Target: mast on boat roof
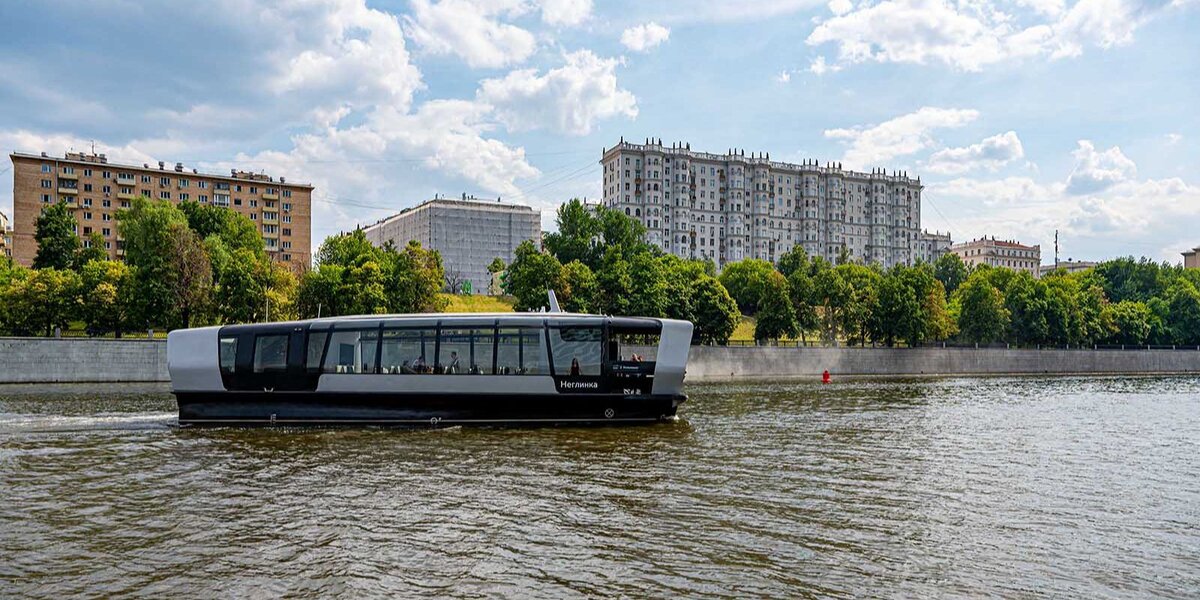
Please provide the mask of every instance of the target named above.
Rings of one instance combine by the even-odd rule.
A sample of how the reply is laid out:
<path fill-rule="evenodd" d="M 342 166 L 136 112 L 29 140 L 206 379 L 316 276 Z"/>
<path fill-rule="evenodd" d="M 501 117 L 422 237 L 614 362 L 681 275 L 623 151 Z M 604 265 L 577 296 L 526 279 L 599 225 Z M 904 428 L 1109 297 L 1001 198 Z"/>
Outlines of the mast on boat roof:
<path fill-rule="evenodd" d="M 548 312 L 559 313 L 563 312 L 560 307 L 555 294 L 554 290 L 550 289 L 548 290 L 549 308 Z"/>

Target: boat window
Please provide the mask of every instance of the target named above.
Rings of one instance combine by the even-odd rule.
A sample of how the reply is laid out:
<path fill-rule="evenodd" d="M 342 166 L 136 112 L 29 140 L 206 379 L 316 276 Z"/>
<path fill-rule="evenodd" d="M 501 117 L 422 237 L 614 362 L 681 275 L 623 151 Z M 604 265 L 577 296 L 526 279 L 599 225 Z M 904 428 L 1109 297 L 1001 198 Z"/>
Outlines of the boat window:
<path fill-rule="evenodd" d="M 419 329 L 387 329 L 383 331 L 381 369 L 383 373 L 400 374 L 431 373 L 436 343 L 436 328 L 421 328 Z"/>
<path fill-rule="evenodd" d="M 367 330 L 350 330 L 334 331 L 331 336 L 323 364 L 322 372 L 343 374 L 350 373 L 374 373 L 378 346 L 378 328 Z"/>
<path fill-rule="evenodd" d="M 564 326 L 550 328 L 550 337 L 555 373 L 560 376 L 571 375 L 598 376 L 601 372 L 602 338 L 602 328 L 594 326 Z"/>
<path fill-rule="evenodd" d="M 489 326 L 488 328 L 467 328 L 441 329 L 439 341 L 439 371 L 448 374 L 493 374 L 493 345 L 495 330 Z"/>
<path fill-rule="evenodd" d="M 229 336 L 219 338 L 219 362 L 221 371 L 225 373 L 235 373 L 237 346 L 237 336 Z"/>
<path fill-rule="evenodd" d="M 306 367 L 309 371 L 316 372 L 320 370 L 322 354 L 328 337 L 328 332 L 324 331 L 310 331 L 307 340 L 307 354 Z"/>
<path fill-rule="evenodd" d="M 256 336 L 253 366 L 253 372 L 258 373 L 282 371 L 286 370 L 288 341 L 289 337 L 286 333 L 277 335 L 260 335 Z"/>
<path fill-rule="evenodd" d="M 534 328 L 502 328 L 497 332 L 497 374 L 506 375 L 550 375 L 547 356 L 544 329 L 540 327 Z"/>

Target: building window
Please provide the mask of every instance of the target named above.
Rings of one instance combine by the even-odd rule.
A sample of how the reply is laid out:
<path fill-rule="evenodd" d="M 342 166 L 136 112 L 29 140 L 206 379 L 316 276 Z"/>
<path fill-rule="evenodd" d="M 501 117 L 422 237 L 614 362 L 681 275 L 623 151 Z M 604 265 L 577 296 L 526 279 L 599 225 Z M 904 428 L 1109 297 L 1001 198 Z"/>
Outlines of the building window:
<path fill-rule="evenodd" d="M 159 194 L 160 199 L 167 200 L 171 198 L 170 192 L 166 191 L 160 191 L 160 196 Z"/>
<path fill-rule="evenodd" d="M 49 164 L 42 164 L 41 167 L 41 172 L 44 173 L 52 173 L 53 171 L 53 167 Z"/>
<path fill-rule="evenodd" d="M 242 199 L 238 198 L 235 198 L 234 201 L 234 205 L 239 206 L 243 205 L 242 204 Z"/>
<path fill-rule="evenodd" d="M 199 181 L 197 185 L 201 189 L 207 189 L 208 185 L 208 182 L 204 181 Z"/>
<path fill-rule="evenodd" d="M 111 229 L 109 228 L 102 228 L 102 236 L 107 237 L 111 236 Z"/>
<path fill-rule="evenodd" d="M 111 200 L 107 199 L 103 199 L 102 202 L 102 207 L 109 208 L 111 207 Z"/>
<path fill-rule="evenodd" d="M 292 195 L 291 190 L 284 190 L 282 195 L 286 198 L 291 198 Z"/>
<path fill-rule="evenodd" d="M 189 185 L 189 181 L 185 179 L 178 179 L 178 186 L 181 188 L 187 188 Z"/>
<path fill-rule="evenodd" d="M 142 183 L 146 184 L 151 183 L 152 179 L 150 176 L 146 175 L 142 175 L 141 178 L 141 183 Z"/>
<path fill-rule="evenodd" d="M 51 195 L 47 194 L 42 194 L 42 202 L 45 203 L 50 203 L 51 201 Z"/>
<path fill-rule="evenodd" d="M 258 214 L 256 213 L 252 213 L 249 215 L 251 220 L 257 220 Z"/>
<path fill-rule="evenodd" d="M 281 233 L 285 236 L 291 236 L 292 232 L 290 228 L 283 228 Z"/>
<path fill-rule="evenodd" d="M 108 213 L 103 213 L 102 216 L 102 221 L 108 222 L 112 220 L 112 215 Z"/>
<path fill-rule="evenodd" d="M 41 180 L 41 187 L 47 189 L 49 189 L 53 187 L 53 181 L 48 179 L 45 179 Z"/>
<path fill-rule="evenodd" d="M 257 188 L 253 186 L 250 186 L 249 189 L 249 193 L 252 194 L 257 194 Z"/>
<path fill-rule="evenodd" d="M 293 205 L 289 202 L 284 202 L 283 204 L 282 202 L 282 207 L 283 211 L 287 212 L 291 211 Z"/>

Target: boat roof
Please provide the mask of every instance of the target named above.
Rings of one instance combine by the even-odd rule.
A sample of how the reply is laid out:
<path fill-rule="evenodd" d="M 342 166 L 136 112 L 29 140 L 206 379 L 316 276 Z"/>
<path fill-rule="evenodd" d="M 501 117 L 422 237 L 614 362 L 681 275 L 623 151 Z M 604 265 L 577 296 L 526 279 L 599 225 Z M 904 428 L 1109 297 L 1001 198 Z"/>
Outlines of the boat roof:
<path fill-rule="evenodd" d="M 365 322 L 375 323 L 384 322 L 392 323 L 409 321 L 417 323 L 426 323 L 430 325 L 438 321 L 460 321 L 464 323 L 482 323 L 500 321 L 511 323 L 522 322 L 539 323 L 543 321 L 606 322 L 618 327 L 646 328 L 652 324 L 656 326 L 667 319 L 647 317 L 619 317 L 581 313 L 551 312 L 489 312 L 485 313 L 422 313 L 400 314 L 347 315 L 294 321 L 227 325 L 223 327 L 232 329 L 315 325 L 322 329 L 338 324 Z"/>

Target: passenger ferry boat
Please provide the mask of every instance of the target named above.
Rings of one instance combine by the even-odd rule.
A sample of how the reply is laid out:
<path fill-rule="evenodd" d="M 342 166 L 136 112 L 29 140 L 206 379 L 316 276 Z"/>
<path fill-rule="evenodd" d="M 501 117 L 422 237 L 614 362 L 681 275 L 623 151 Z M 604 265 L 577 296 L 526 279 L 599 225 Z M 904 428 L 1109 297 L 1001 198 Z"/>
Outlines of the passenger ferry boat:
<path fill-rule="evenodd" d="M 325 318 L 293 322 L 221 326 L 172 331 L 168 337 L 168 364 L 181 425 L 454 425 L 592 424 L 647 423 L 672 419 L 686 396 L 681 393 L 693 326 L 684 320 L 552 313 L 374 315 Z"/>

